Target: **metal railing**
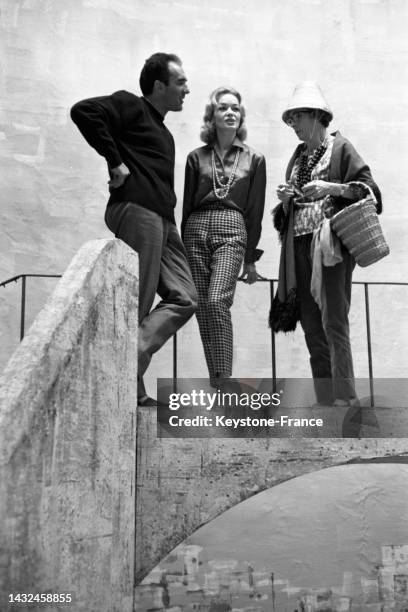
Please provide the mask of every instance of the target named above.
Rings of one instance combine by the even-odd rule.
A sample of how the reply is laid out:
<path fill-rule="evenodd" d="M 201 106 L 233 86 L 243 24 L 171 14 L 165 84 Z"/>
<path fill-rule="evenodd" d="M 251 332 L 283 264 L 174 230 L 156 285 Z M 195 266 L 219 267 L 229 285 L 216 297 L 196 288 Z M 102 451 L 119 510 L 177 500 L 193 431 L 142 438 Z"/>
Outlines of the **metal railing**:
<path fill-rule="evenodd" d="M 371 406 L 374 406 L 374 381 L 372 353 L 371 326 L 369 300 L 369 285 L 394 286 L 408 286 L 408 282 L 366 281 L 353 281 L 352 285 L 364 285 L 364 291 L 365 313 L 368 363 L 370 391 L 370 400 Z M 277 375 L 276 362 L 276 351 L 275 332 L 270 328 L 271 340 L 271 372 L 272 376 L 273 392 L 276 392 Z M 177 338 L 175 334 L 173 341 L 173 380 L 177 380 Z M 261 278 L 256 282 L 265 282 L 269 283 L 270 291 L 270 307 L 271 307 L 275 291 L 275 284 L 279 281 L 276 279 Z"/>
<path fill-rule="evenodd" d="M 22 340 L 24 336 L 25 332 L 25 325 L 26 303 L 26 278 L 59 278 L 63 275 L 49 274 L 21 274 L 6 280 L 0 283 L 0 287 L 4 287 L 12 282 L 16 282 L 21 279 L 22 281 L 21 297 L 20 308 L 20 340 Z"/>
<path fill-rule="evenodd" d="M 408 286 L 408 282 L 357 281 L 353 281 L 353 285 L 364 285 L 364 291 L 365 313 L 368 363 L 371 405 L 374 406 L 374 381 L 372 351 L 371 330 L 369 295 L 369 285 L 394 286 Z M 60 278 L 61 274 L 21 274 L 1 282 L 0 287 L 4 287 L 12 282 L 16 282 L 21 279 L 22 283 L 20 315 L 20 340 L 24 338 L 25 330 L 26 296 L 26 278 Z M 276 350 L 275 333 L 271 328 L 270 332 L 271 338 L 271 370 L 273 385 L 273 391 L 276 391 L 277 372 L 276 365 Z M 178 357 L 177 334 L 173 335 L 173 380 L 176 381 L 178 376 Z M 269 283 L 270 297 L 270 306 L 275 292 L 275 283 L 277 283 L 277 279 L 260 278 L 257 282 Z"/>

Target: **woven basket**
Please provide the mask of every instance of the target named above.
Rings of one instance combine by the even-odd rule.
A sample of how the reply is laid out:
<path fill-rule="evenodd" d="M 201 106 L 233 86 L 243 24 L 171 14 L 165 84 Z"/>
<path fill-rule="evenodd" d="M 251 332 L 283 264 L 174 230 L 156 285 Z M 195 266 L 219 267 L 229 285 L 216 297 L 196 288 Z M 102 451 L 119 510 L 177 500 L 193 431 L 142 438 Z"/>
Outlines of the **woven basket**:
<path fill-rule="evenodd" d="M 389 254 L 390 250 L 385 240 L 378 218 L 374 202 L 370 196 L 353 204 L 347 206 L 331 218 L 331 226 L 333 230 L 361 267 L 365 267 L 374 263 Z"/>

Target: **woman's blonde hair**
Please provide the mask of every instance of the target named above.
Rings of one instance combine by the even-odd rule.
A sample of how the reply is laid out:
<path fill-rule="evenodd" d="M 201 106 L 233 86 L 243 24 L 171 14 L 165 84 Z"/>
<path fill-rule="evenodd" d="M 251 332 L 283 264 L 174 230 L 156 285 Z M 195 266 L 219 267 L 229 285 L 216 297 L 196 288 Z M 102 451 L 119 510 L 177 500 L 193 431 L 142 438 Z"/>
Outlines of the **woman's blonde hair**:
<path fill-rule="evenodd" d="M 239 92 L 233 88 L 229 87 L 219 87 L 213 91 L 210 95 L 209 101 L 206 106 L 203 121 L 204 122 L 201 128 L 200 135 L 201 140 L 207 144 L 213 144 L 216 140 L 216 131 L 214 119 L 214 112 L 220 97 L 225 94 L 231 94 L 235 96 L 239 102 L 240 112 L 241 113 L 240 124 L 237 130 L 237 136 L 243 142 L 247 136 L 247 131 L 245 123 L 245 109 L 241 102 L 241 96 Z"/>

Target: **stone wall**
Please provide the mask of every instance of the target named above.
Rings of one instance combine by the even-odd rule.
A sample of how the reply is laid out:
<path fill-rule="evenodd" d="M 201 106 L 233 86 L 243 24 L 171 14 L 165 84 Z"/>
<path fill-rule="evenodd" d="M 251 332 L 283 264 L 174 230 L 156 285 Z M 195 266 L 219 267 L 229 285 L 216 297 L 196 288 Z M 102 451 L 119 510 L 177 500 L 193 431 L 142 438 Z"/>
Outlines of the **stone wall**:
<path fill-rule="evenodd" d="M 76 612 L 131 611 L 133 602 L 134 529 L 135 489 L 134 477 L 137 386 L 137 328 L 138 270 L 137 255 L 119 240 L 98 240 L 85 244 L 73 260 L 53 294 L 10 361 L 0 382 L 0 610 L 13 610 L 22 604 L 7 605 L 8 593 L 70 593 L 72 604 L 47 604 L 47 610 L 72 609 Z M 44 609 L 44 603 L 30 608 L 27 603 L 22 609 Z"/>

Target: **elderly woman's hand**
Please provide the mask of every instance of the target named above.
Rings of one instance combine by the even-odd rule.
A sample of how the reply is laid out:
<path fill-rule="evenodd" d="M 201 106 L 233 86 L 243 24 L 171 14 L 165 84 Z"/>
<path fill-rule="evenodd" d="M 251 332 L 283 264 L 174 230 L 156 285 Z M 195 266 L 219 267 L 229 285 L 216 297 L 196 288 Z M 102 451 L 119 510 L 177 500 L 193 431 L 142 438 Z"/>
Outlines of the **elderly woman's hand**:
<path fill-rule="evenodd" d="M 289 202 L 290 198 L 294 196 L 294 186 L 288 183 L 284 184 L 279 184 L 276 191 L 278 199 L 284 204 Z"/>
<path fill-rule="evenodd" d="M 276 192 L 279 199 L 283 205 L 283 209 L 285 214 L 287 214 L 290 199 L 295 195 L 295 190 L 293 184 L 288 183 L 278 185 Z"/>
<path fill-rule="evenodd" d="M 304 194 L 305 199 L 310 200 L 318 200 L 330 195 L 336 196 L 340 195 L 341 189 L 341 185 L 337 183 L 333 183 L 321 180 L 315 180 L 311 181 L 304 185 L 302 189 Z"/>

